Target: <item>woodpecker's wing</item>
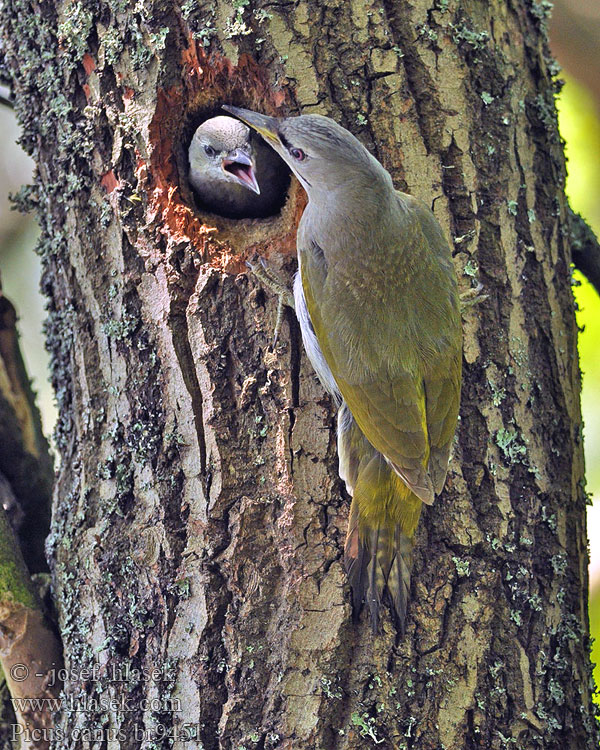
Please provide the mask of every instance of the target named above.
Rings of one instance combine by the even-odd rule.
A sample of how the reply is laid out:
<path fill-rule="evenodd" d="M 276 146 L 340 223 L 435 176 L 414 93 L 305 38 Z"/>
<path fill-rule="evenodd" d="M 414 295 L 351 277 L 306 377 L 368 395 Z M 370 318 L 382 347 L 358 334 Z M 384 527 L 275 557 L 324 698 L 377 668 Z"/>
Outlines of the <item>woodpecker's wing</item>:
<path fill-rule="evenodd" d="M 301 270 L 306 302 L 317 339 L 342 395 L 360 428 L 371 444 L 381 452 L 415 494 L 428 505 L 444 485 L 450 448 L 456 425 L 460 395 L 461 335 L 457 290 L 449 249 L 437 222 L 429 210 L 406 195 L 409 210 L 406 214 L 407 225 L 398 232 L 399 240 L 381 258 L 385 272 L 361 263 L 364 251 L 355 258 L 349 257 L 354 249 L 346 246 L 341 253 L 301 251 Z M 417 259 L 406 269 L 406 253 Z"/>
<path fill-rule="evenodd" d="M 420 380 L 406 373 L 392 381 L 373 381 L 359 385 L 351 385 L 338 378 L 340 390 L 358 424 L 370 443 L 385 456 L 400 476 L 419 498 L 427 503 L 432 503 L 434 498 L 443 488 L 446 476 L 450 451 L 458 415 L 460 384 L 460 359 L 455 356 L 451 362 L 446 361 L 444 371 Z"/>
<path fill-rule="evenodd" d="M 341 392 L 360 429 L 375 448 L 382 453 L 405 482 L 428 505 L 434 501 L 434 488 L 426 468 L 429 455 L 424 387 L 407 373 L 393 381 L 372 381 L 360 384 L 349 384 L 338 377 L 337 381 Z"/>
<path fill-rule="evenodd" d="M 427 247 L 431 249 L 438 262 L 441 273 L 442 285 L 448 302 L 447 309 L 436 327 L 444 342 L 439 348 L 439 355 L 430 361 L 424 373 L 424 379 L 428 436 L 430 451 L 428 469 L 436 494 L 443 489 L 447 472 L 450 452 L 458 418 L 460 403 L 462 371 L 462 327 L 457 286 L 449 247 L 439 224 L 432 213 L 424 204 L 410 196 L 400 193 L 400 200 L 405 202 L 415 213 Z"/>

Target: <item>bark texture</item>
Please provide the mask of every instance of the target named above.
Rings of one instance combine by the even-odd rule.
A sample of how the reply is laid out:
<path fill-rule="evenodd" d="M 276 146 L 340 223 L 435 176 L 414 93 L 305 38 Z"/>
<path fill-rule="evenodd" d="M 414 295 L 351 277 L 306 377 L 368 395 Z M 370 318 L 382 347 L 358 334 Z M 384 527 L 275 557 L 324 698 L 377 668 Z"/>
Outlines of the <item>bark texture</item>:
<path fill-rule="evenodd" d="M 71 708 L 60 716 L 58 748 L 160 748 L 342 750 L 373 746 L 428 749 L 597 748 L 588 652 L 585 504 L 578 372 L 562 157 L 545 42 L 546 2 L 440 0 L 265 3 L 248 0 L 127 5 L 117 0 L 64 0 L 53 5 L 11 0 L 5 6 L 3 41 L 27 147 L 37 156 L 38 183 L 20 197 L 41 212 L 45 291 L 49 299 L 48 337 L 60 410 L 57 439 L 61 454 L 50 549 L 67 669 L 65 695 Z M 257 251 L 286 272 L 293 270 L 294 237 L 304 198 L 295 181 L 281 215 L 264 221 L 236 222 L 198 214 L 186 181 L 185 152 L 195 126 L 226 102 L 273 114 L 298 111 L 328 114 L 356 133 L 390 171 L 397 187 L 428 201 L 455 245 L 455 262 L 463 292 L 481 282 L 490 298 L 466 314 L 462 413 L 447 489 L 432 508 L 425 508 L 418 532 L 406 637 L 399 639 L 388 617 L 381 637 L 373 638 L 366 617 L 353 625 L 341 557 L 349 504 L 337 475 L 333 410 L 302 353 L 298 329 L 290 314 L 275 352 L 270 345 L 277 302 L 245 274 L 244 259 Z"/>

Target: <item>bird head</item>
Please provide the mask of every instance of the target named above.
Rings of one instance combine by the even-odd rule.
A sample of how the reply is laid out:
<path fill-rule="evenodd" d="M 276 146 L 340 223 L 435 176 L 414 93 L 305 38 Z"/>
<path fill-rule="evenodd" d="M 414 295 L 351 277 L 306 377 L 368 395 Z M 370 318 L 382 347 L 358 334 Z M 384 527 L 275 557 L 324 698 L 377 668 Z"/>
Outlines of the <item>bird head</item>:
<path fill-rule="evenodd" d="M 314 114 L 280 118 L 272 117 L 241 108 L 225 105 L 224 109 L 238 117 L 257 131 L 289 166 L 305 188 L 309 195 L 323 200 L 341 187 L 357 184 L 371 183 L 380 179 L 392 181 L 387 172 L 354 135 L 331 119 L 323 116 Z"/>
<path fill-rule="evenodd" d="M 202 123 L 195 132 L 190 145 L 189 154 L 190 170 L 208 180 L 237 183 L 259 195 L 260 190 L 255 173 L 255 166 L 249 128 L 238 120 L 225 116 L 217 116 Z"/>

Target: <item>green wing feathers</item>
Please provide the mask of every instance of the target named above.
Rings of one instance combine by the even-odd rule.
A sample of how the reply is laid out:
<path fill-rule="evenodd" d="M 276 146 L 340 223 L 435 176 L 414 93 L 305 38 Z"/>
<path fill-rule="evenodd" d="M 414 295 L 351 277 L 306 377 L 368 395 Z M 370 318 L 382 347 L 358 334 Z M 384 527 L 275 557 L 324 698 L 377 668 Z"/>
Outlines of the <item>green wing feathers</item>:
<path fill-rule="evenodd" d="M 459 410 L 462 355 L 462 336 L 457 287 L 450 251 L 439 225 L 430 210 L 408 196 L 398 196 L 400 210 L 388 243 L 374 241 L 372 249 L 353 245 L 326 247 L 318 253 L 300 248 L 303 291 L 312 326 L 324 359 L 343 398 L 338 425 L 339 472 L 353 498 L 344 556 L 357 612 L 366 598 L 375 628 L 384 592 L 388 591 L 397 620 L 403 629 L 410 582 L 412 540 L 423 503 L 431 504 L 444 485 Z"/>
<path fill-rule="evenodd" d="M 415 494 L 430 505 L 434 499 L 434 488 L 427 470 L 430 450 L 429 444 L 424 384 L 406 373 L 392 381 L 376 381 L 353 386 L 340 379 L 337 380 L 342 395 L 361 430 L 373 447 L 384 455 Z"/>

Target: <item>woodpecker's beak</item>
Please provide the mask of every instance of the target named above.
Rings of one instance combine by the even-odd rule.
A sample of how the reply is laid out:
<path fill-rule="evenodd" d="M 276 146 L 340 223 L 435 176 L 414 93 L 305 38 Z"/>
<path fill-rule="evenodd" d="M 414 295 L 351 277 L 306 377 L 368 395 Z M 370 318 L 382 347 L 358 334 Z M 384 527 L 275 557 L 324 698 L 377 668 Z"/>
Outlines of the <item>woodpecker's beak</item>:
<path fill-rule="evenodd" d="M 243 149 L 238 148 L 232 151 L 228 152 L 227 156 L 223 158 L 222 163 L 223 170 L 233 175 L 239 183 L 256 193 L 260 195 L 260 188 L 256 179 L 253 160 Z"/>
<path fill-rule="evenodd" d="M 273 145 L 279 145 L 280 143 L 277 133 L 277 128 L 278 122 L 277 118 L 264 115 L 253 111 L 235 107 L 230 105 L 223 105 L 222 108 L 234 115 L 253 128 L 264 138 Z"/>

